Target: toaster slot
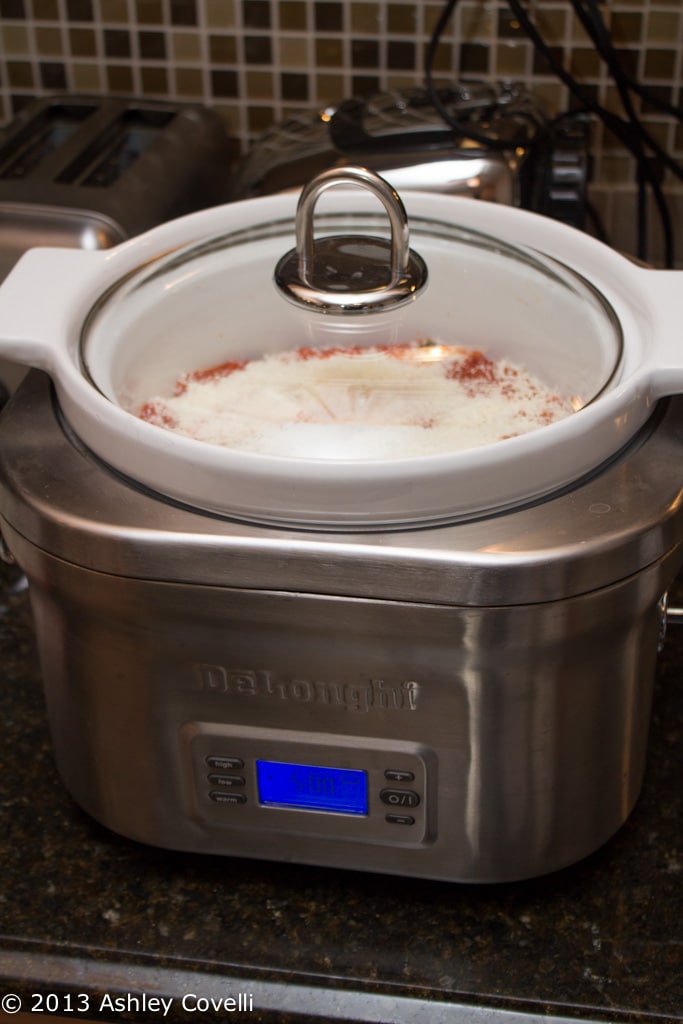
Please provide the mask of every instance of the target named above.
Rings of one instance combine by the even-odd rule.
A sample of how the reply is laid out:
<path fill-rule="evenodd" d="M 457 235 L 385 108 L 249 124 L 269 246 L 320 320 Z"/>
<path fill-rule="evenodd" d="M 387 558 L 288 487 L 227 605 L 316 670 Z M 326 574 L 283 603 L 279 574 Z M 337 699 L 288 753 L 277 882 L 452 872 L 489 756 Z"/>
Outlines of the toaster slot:
<path fill-rule="evenodd" d="M 153 143 L 162 131 L 176 116 L 174 111 L 132 109 L 123 112 L 121 116 L 102 133 L 95 138 L 58 176 L 57 181 L 62 184 L 74 184 L 90 187 L 107 188 L 118 180 L 124 173 Z"/>
<path fill-rule="evenodd" d="M 30 176 L 32 172 L 63 146 L 76 132 L 84 121 L 96 110 L 96 106 L 80 104 L 65 104 L 52 106 L 43 110 L 39 116 L 31 121 L 23 132 L 0 150 L 0 180 L 22 180 Z"/>

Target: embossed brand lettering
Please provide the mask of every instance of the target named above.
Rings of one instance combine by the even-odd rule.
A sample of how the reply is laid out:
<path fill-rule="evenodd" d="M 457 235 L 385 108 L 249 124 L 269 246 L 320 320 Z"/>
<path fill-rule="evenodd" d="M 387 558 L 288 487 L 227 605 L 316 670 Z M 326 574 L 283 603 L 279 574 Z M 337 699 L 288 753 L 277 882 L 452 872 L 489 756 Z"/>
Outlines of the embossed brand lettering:
<path fill-rule="evenodd" d="M 228 696 L 267 697 L 286 702 L 313 703 L 363 713 L 373 710 L 417 711 L 420 684 L 416 681 L 408 680 L 393 684 L 380 679 L 371 679 L 365 684 L 354 684 L 282 677 L 267 669 L 231 669 L 221 665 L 199 664 L 198 669 L 201 689 Z"/>

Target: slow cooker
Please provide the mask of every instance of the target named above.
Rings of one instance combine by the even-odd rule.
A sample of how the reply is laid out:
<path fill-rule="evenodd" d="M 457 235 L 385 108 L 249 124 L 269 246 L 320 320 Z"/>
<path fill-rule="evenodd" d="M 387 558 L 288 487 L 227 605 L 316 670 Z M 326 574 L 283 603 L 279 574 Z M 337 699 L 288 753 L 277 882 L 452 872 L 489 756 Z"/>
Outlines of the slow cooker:
<path fill-rule="evenodd" d="M 665 594 L 680 566 L 683 525 L 679 463 L 683 438 L 682 367 L 675 345 L 678 274 L 638 268 L 589 237 L 528 212 L 438 196 L 395 193 L 361 168 L 313 181 L 299 199 L 289 195 L 250 200 L 180 219 L 104 253 L 29 252 L 0 289 L 0 351 L 37 367 L 14 395 L 0 420 L 0 523 L 6 547 L 28 576 L 58 770 L 78 804 L 110 829 L 136 840 L 179 850 L 292 861 L 455 881 L 506 881 L 550 872 L 591 853 L 622 825 L 637 799 L 645 763 L 654 667 L 665 616 Z M 576 412 L 531 432 L 463 450 L 377 458 L 253 453 L 177 435 L 134 414 L 143 395 L 170 388 L 179 373 L 250 355 L 276 353 L 302 340 L 314 348 L 404 343 L 418 332 L 496 350 L 500 345 L 577 395 Z"/>

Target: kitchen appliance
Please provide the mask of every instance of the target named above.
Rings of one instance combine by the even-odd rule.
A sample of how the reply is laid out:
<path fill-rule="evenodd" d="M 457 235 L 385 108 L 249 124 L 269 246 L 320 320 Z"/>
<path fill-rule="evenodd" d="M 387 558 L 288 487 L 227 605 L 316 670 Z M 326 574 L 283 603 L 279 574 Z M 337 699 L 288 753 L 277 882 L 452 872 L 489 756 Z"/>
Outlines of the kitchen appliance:
<path fill-rule="evenodd" d="M 398 190 L 422 189 L 443 194 L 460 195 L 524 207 L 583 229 L 586 224 L 590 164 L 588 154 L 589 119 L 582 113 L 567 113 L 553 119 L 547 117 L 539 101 L 518 83 L 462 82 L 438 92 L 439 99 L 465 131 L 475 131 L 478 141 L 456 132 L 439 116 L 427 89 L 386 92 L 340 102 L 269 127 L 253 144 L 238 166 L 230 190 L 234 199 L 262 195 L 302 186 L 323 170 L 359 163 L 382 175 Z"/>
<path fill-rule="evenodd" d="M 71 94 L 41 98 L 28 104 L 0 134 L 0 281 L 23 253 L 34 246 L 66 246 L 88 250 L 109 248 L 132 236 L 182 214 L 223 202 L 228 198 L 231 144 L 224 125 L 216 113 L 198 105 L 180 105 L 168 102 Z M 0 376 L 14 386 L 25 369 L 0 361 Z"/>
<path fill-rule="evenodd" d="M 122 835 L 166 847 L 471 882 L 513 880 L 552 871 L 589 854 L 621 827 L 637 799 L 645 762 L 654 666 L 665 617 L 664 596 L 682 561 L 683 495 L 677 472 L 683 433 L 682 380 L 670 318 L 679 288 L 679 275 L 636 267 L 587 236 L 525 211 L 415 193 L 404 197 L 410 216 L 409 240 L 428 270 L 396 307 L 368 311 L 363 304 L 378 287 L 353 280 L 340 288 L 350 313 L 309 312 L 273 287 L 274 254 L 301 253 L 310 224 L 295 218 L 295 197 L 286 195 L 238 203 L 168 224 L 106 253 L 29 253 L 0 288 L 1 350 L 24 354 L 38 369 L 22 384 L 0 419 L 0 522 L 7 549 L 28 574 L 57 763 L 68 790 L 91 815 Z M 317 344 L 329 344 L 349 322 L 356 342 L 397 327 L 426 326 L 486 327 L 483 280 L 493 285 L 510 343 L 549 369 L 580 363 L 586 405 L 563 421 L 480 449 L 414 460 L 268 459 L 183 438 L 140 420 L 125 407 L 124 391 L 144 370 L 174 379 L 181 354 L 206 367 L 220 350 L 228 356 L 291 344 L 290 327 L 314 318 Z M 346 249 L 350 220 L 354 242 L 389 254 L 387 277 L 393 287 L 405 271 L 398 204 L 388 241 L 365 236 L 377 228 L 379 183 L 363 169 L 350 169 L 346 178 L 318 178 L 300 200 L 332 232 L 312 247 L 324 256 Z M 48 286 L 39 316 L 22 300 L 38 278 Z M 311 251 L 298 265 L 305 284 L 319 285 L 320 269 Z M 68 259 L 72 290 L 44 271 Z M 449 259 L 445 308 L 438 272 Z M 522 476 L 526 494 L 513 494 L 509 481 Z M 264 335 L 261 309 L 277 312 Z M 561 462 L 561 480 L 543 467 Z M 475 490 L 478 508 L 459 495 Z"/>

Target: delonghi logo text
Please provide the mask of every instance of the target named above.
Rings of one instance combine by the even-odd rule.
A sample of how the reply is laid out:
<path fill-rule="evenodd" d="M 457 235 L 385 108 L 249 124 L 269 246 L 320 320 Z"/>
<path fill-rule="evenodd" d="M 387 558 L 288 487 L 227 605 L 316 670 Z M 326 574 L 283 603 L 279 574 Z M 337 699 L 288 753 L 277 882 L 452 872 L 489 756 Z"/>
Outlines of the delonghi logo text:
<path fill-rule="evenodd" d="M 282 677 L 267 669 L 230 669 L 221 665 L 199 664 L 200 685 L 203 690 L 228 695 L 250 698 L 269 698 L 277 701 L 316 704 L 357 712 L 367 712 L 372 710 L 411 711 L 417 710 L 420 686 L 415 680 L 403 681 L 393 684 L 380 679 L 369 679 L 366 684 L 355 684 Z"/>

